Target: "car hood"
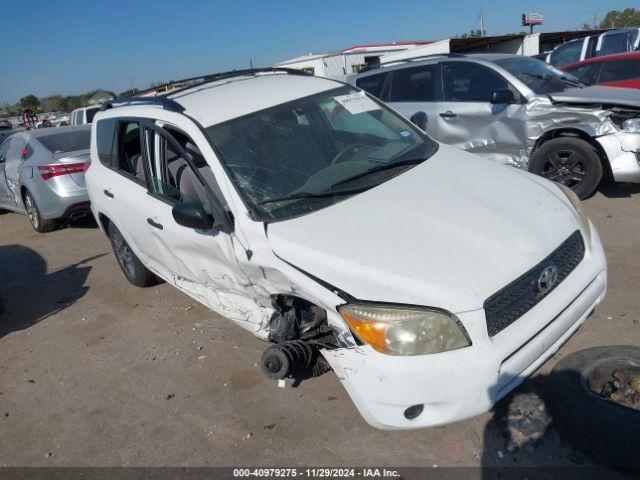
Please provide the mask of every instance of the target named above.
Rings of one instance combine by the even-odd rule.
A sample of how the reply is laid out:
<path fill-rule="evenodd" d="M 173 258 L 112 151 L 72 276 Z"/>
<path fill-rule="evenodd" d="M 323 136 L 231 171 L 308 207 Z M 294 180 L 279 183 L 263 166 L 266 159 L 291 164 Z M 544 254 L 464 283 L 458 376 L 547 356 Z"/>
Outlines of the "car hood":
<path fill-rule="evenodd" d="M 625 88 L 606 86 L 593 86 L 589 87 L 568 89 L 564 91 L 550 94 L 553 101 L 559 103 L 600 104 L 640 108 L 640 96 L 636 90 Z"/>
<path fill-rule="evenodd" d="M 421 305 L 443 308 L 455 313 L 481 308 L 486 298 L 518 277 L 545 258 L 579 227 L 579 218 L 563 193 L 549 181 L 510 167 L 493 162 L 442 144 L 439 151 L 425 162 L 370 190 L 308 215 L 269 225 L 268 234 L 274 253 L 295 267 L 361 300 Z"/>

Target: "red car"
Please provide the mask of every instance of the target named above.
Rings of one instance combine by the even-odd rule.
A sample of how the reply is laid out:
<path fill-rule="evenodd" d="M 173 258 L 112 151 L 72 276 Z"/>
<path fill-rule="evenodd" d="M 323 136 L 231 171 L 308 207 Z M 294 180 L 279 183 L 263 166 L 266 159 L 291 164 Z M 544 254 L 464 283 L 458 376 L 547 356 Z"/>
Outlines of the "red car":
<path fill-rule="evenodd" d="M 600 84 L 601 85 L 640 89 L 640 52 L 632 52 L 630 53 L 619 54 L 600 57 L 596 57 L 562 67 L 562 69 L 576 77 L 581 81 L 590 85 Z"/>

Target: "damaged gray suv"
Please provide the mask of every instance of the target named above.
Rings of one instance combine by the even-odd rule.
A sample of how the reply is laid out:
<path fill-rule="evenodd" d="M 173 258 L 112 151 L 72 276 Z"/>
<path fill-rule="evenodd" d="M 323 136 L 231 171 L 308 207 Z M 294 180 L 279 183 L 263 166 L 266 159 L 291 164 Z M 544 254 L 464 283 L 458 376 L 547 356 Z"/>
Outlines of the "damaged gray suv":
<path fill-rule="evenodd" d="M 640 182 L 640 97 L 636 90 L 598 86 L 588 87 L 570 75 L 538 60 L 518 55 L 495 54 L 462 55 L 458 54 L 444 54 L 386 63 L 350 78 L 350 82 L 378 97 L 407 117 L 422 116 L 426 131 L 437 140 L 537 174 L 572 188 L 581 199 L 593 194 L 604 176 L 618 182 Z"/>

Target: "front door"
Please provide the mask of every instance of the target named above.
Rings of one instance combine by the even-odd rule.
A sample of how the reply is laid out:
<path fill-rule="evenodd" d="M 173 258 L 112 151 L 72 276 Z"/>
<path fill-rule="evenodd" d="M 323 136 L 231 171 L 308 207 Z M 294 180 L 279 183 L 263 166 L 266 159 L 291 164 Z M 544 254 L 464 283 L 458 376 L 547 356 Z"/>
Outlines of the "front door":
<path fill-rule="evenodd" d="M 470 62 L 445 62 L 442 66 L 443 98 L 438 104 L 435 117 L 438 140 L 456 147 L 479 154 L 491 155 L 497 158 L 504 157 L 519 157 L 524 155 L 526 139 L 525 130 L 525 110 L 518 91 L 499 73 L 483 65 Z M 492 104 L 491 99 L 494 92 L 501 89 L 510 89 L 514 92 L 515 104 Z"/>
<path fill-rule="evenodd" d="M 157 257 L 153 261 L 164 266 L 168 280 L 185 290 L 222 315 L 237 319 L 238 311 L 248 307 L 250 301 L 247 296 L 246 287 L 249 283 L 240 270 L 236 258 L 231 235 L 220 228 L 213 227 L 207 230 L 198 230 L 179 225 L 173 217 L 173 206 L 179 203 L 197 203 L 214 218 L 222 214 L 220 199 L 215 196 L 211 187 L 215 182 L 210 168 L 201 156 L 195 143 L 183 133 L 177 130 L 169 131 L 156 125 L 147 124 L 144 129 L 144 141 L 149 179 L 149 197 L 151 204 L 148 213 L 147 226 L 150 237 L 154 239 L 156 247 L 153 251 Z"/>

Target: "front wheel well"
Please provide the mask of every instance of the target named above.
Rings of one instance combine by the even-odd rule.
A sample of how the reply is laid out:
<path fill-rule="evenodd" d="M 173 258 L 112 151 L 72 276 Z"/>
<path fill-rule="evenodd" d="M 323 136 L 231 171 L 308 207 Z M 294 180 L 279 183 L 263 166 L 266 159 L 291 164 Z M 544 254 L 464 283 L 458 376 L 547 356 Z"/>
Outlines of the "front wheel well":
<path fill-rule="evenodd" d="M 538 138 L 532 150 L 529 158 L 541 146 L 551 140 L 561 137 L 579 138 L 587 142 L 595 149 L 602 164 L 606 177 L 611 178 L 613 177 L 610 164 L 606 153 L 598 141 L 582 130 L 573 128 L 564 128 L 562 129 L 556 129 L 548 131 Z"/>

